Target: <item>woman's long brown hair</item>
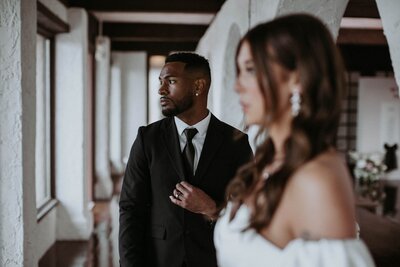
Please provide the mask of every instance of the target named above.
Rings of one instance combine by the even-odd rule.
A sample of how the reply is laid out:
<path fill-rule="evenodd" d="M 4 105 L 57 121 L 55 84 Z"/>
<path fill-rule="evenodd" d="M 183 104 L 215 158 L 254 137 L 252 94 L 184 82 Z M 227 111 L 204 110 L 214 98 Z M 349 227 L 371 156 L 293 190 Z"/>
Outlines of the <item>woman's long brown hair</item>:
<path fill-rule="evenodd" d="M 298 71 L 300 85 L 302 89 L 301 97 L 302 99 L 300 112 L 292 121 L 290 136 L 286 140 L 284 144 L 285 156 L 282 166 L 266 180 L 262 188 L 255 193 L 254 209 L 250 219 L 249 228 L 253 228 L 258 231 L 269 225 L 280 202 L 287 183 L 295 171 L 301 166 L 329 148 L 336 146 L 336 136 L 340 117 L 342 96 L 344 87 L 344 74 L 342 61 L 330 33 L 320 20 L 305 14 L 297 14 L 281 17 L 269 22 L 261 24 L 250 30 L 242 39 L 238 46 L 237 54 L 243 42 L 249 43 L 255 67 L 258 83 L 263 96 L 267 113 L 264 126 L 260 132 L 265 131 L 268 124 L 279 119 L 279 106 L 278 81 L 284 80 L 288 73 Z M 227 188 L 227 200 L 234 203 L 234 208 L 230 218 L 234 218 L 237 209 L 242 203 L 244 199 L 254 188 L 261 177 L 262 170 L 273 161 L 275 152 L 274 144 L 269 137 L 257 148 L 254 161 L 242 167 Z M 284 69 L 284 73 L 279 78 L 273 67 L 277 64 Z"/>

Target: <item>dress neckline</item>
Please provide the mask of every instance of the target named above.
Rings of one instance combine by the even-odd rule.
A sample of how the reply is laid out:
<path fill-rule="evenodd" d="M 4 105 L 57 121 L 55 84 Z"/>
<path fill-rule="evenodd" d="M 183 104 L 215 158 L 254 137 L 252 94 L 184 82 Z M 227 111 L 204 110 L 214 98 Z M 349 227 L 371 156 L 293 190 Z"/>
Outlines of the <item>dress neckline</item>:
<path fill-rule="evenodd" d="M 343 241 L 341 242 L 348 241 L 359 241 L 359 240 L 355 238 L 341 239 L 336 239 L 322 238 L 315 240 L 309 240 L 299 237 L 291 240 L 287 243 L 285 247 L 282 248 L 278 246 L 268 239 L 263 236 L 259 233 L 253 229 L 248 229 L 253 232 L 256 237 L 262 241 L 267 245 L 271 247 L 277 251 L 281 253 L 283 253 L 290 247 L 297 243 L 306 242 L 310 244 L 314 243 L 315 244 L 322 241 Z M 246 213 L 244 215 L 248 217 L 250 216 L 251 208 L 247 206 L 247 205 L 243 203 L 239 208 L 237 212 L 237 216 L 241 209 Z"/>

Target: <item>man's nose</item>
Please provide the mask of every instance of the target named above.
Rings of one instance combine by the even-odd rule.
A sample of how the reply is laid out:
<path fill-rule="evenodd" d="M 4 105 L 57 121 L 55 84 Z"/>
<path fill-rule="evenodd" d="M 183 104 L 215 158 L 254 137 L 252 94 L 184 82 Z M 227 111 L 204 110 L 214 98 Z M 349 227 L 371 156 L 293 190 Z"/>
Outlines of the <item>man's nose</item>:
<path fill-rule="evenodd" d="M 159 88 L 158 93 L 160 95 L 167 95 L 168 93 L 168 91 L 165 85 L 165 83 L 161 83 Z"/>

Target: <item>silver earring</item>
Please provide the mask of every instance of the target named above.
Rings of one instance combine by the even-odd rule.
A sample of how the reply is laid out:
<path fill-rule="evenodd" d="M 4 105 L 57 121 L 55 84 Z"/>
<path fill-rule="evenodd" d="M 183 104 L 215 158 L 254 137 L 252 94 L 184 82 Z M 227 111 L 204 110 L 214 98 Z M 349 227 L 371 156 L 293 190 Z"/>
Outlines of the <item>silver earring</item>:
<path fill-rule="evenodd" d="M 292 92 L 292 94 L 290 98 L 291 108 L 292 113 L 293 117 L 295 117 L 299 114 L 301 106 L 301 99 L 300 90 L 297 88 L 295 88 Z"/>
<path fill-rule="evenodd" d="M 197 96 L 199 96 L 199 93 L 194 94 Z"/>

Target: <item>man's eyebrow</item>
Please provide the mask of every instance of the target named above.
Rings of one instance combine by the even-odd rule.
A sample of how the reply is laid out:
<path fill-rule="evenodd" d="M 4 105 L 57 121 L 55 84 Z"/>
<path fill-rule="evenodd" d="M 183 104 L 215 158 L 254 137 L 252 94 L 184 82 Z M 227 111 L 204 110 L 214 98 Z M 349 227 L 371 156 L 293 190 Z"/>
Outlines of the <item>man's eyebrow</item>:
<path fill-rule="evenodd" d="M 162 79 L 167 79 L 173 77 L 171 78 L 175 78 L 178 76 L 174 75 L 164 75 L 166 76 L 161 76 L 163 77 L 159 76 L 159 80 Z"/>

